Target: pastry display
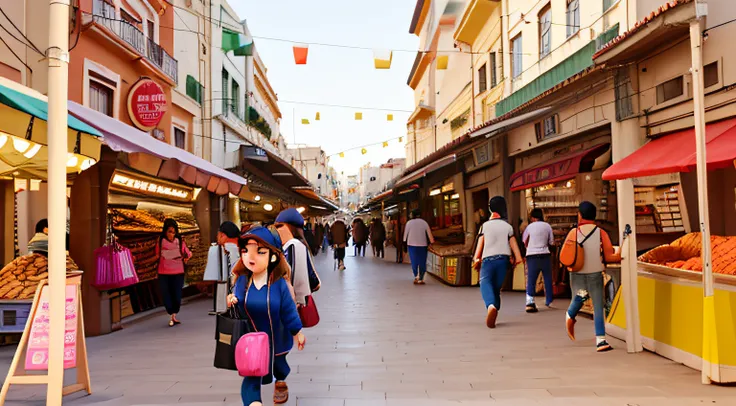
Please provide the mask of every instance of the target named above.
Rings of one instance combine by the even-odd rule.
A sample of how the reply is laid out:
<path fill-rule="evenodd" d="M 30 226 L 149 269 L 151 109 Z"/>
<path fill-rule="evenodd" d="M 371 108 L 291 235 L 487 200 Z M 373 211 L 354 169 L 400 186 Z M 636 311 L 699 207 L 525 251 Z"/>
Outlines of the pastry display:
<path fill-rule="evenodd" d="M 34 297 L 38 284 L 43 280 L 48 279 L 48 259 L 44 255 L 38 254 L 30 254 L 25 256 L 19 257 L 12 261 L 0 270 L 0 299 L 16 299 L 20 300 L 31 299 Z M 66 266 L 66 271 L 74 271 L 79 269 L 75 262 L 67 255 Z"/>
<path fill-rule="evenodd" d="M 659 246 L 640 256 L 638 261 L 679 269 L 702 272 L 701 250 L 702 246 L 701 233 L 690 233 L 667 245 Z M 712 264 L 714 273 L 730 275 L 736 275 L 736 262 L 733 258 L 736 252 L 736 237 L 711 236 Z"/>
<path fill-rule="evenodd" d="M 161 211 L 153 210 L 137 210 L 118 208 L 112 208 L 111 212 L 113 227 L 114 231 L 133 232 L 160 233 L 163 225 L 163 221 L 167 218 L 172 218 L 176 220 L 182 233 L 198 230 L 199 228 L 193 215 L 190 211 L 185 210 L 165 213 Z"/>

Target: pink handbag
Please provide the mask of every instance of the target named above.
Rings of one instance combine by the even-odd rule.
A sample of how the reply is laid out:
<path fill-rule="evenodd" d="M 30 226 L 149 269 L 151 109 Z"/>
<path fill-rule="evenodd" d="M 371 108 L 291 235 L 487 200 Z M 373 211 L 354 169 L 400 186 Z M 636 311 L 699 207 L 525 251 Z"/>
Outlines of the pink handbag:
<path fill-rule="evenodd" d="M 116 241 L 99 248 L 94 251 L 96 267 L 96 271 L 94 281 L 90 284 L 99 290 L 106 290 L 122 288 L 135 284 L 139 282 L 130 250 L 120 245 Z"/>
<path fill-rule="evenodd" d="M 236 345 L 235 354 L 235 361 L 240 376 L 247 377 L 262 377 L 269 374 L 270 354 L 270 349 L 269 336 L 264 332 L 255 332 L 246 334 L 240 338 Z"/>

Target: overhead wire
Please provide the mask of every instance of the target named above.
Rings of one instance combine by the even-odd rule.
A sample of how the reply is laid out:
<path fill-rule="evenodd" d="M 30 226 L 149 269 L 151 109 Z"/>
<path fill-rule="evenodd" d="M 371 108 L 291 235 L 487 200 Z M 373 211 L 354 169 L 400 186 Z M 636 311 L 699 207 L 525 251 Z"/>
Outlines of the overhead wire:
<path fill-rule="evenodd" d="M 45 55 L 29 38 L 24 35 L 24 34 L 16 25 L 5 12 L 1 6 L 0 8 L 0 12 L 10 23 L 20 35 L 22 37 L 28 42 L 27 44 L 23 41 L 19 40 L 4 27 L 1 28 L 18 41 L 24 43 L 25 45 L 30 47 L 34 50 L 40 54 Z"/>

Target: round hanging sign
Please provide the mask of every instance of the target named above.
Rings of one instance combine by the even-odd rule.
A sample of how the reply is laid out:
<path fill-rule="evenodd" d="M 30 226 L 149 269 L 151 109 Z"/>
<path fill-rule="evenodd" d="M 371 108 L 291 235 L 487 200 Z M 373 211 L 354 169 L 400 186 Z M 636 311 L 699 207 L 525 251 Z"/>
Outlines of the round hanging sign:
<path fill-rule="evenodd" d="M 133 124 L 140 129 L 145 131 L 149 131 L 155 128 L 162 119 L 167 109 L 167 103 L 166 96 L 162 87 L 152 80 L 148 79 L 143 79 L 139 81 L 130 89 L 128 97 L 128 111 Z"/>

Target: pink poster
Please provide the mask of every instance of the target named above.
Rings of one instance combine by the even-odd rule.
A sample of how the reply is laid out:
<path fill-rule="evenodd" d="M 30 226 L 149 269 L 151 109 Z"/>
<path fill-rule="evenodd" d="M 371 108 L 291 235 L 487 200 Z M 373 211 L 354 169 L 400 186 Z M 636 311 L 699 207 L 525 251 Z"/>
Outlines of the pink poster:
<path fill-rule="evenodd" d="M 42 290 L 38 308 L 33 319 L 26 356 L 25 370 L 48 370 L 49 342 L 49 293 L 47 284 Z M 66 285 L 65 325 L 64 348 L 64 369 L 76 368 L 76 340 L 78 320 L 78 298 L 76 285 Z"/>

